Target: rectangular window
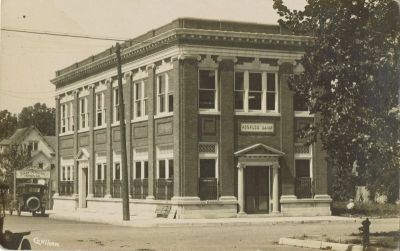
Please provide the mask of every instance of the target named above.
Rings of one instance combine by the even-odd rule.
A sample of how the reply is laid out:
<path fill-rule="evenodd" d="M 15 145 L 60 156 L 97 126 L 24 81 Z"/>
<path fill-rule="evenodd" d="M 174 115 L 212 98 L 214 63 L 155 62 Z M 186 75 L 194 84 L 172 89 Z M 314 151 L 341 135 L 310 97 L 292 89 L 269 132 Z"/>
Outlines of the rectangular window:
<path fill-rule="evenodd" d="M 276 109 L 276 99 L 277 94 L 276 85 L 276 77 L 274 73 L 267 73 L 267 81 L 266 100 L 266 106 L 267 104 L 266 110 L 269 111 L 275 111 Z"/>
<path fill-rule="evenodd" d="M 96 94 L 96 126 L 101 126 L 105 124 L 105 112 L 104 97 L 104 93 L 100 93 Z"/>
<path fill-rule="evenodd" d="M 102 164 L 97 164 L 96 167 L 96 180 L 102 180 Z"/>
<path fill-rule="evenodd" d="M 311 177 L 310 174 L 310 159 L 296 159 L 295 161 L 296 173 L 296 177 Z"/>
<path fill-rule="evenodd" d="M 120 163 L 114 163 L 114 180 L 121 180 L 121 168 Z"/>
<path fill-rule="evenodd" d="M 235 72 L 235 109 L 240 110 L 244 110 L 245 88 L 244 90 L 244 72 Z"/>
<path fill-rule="evenodd" d="M 164 73 L 157 76 L 157 113 L 159 114 L 169 112 L 173 112 L 173 89 L 169 82 L 169 77 L 168 73 Z M 145 113 L 147 114 L 147 109 Z"/>
<path fill-rule="evenodd" d="M 216 159 L 200 159 L 200 178 L 215 178 L 216 176 Z"/>
<path fill-rule="evenodd" d="M 216 70 L 199 70 L 199 109 L 212 110 L 216 110 L 217 108 L 217 81 Z"/>
<path fill-rule="evenodd" d="M 165 180 L 166 176 L 166 167 L 165 163 L 166 164 L 165 160 L 159 160 L 158 163 L 158 178 L 164 178 Z"/>
<path fill-rule="evenodd" d="M 117 88 L 113 90 L 113 122 L 118 122 L 120 120 L 119 115 L 119 88 L 118 90 Z"/>
<path fill-rule="evenodd" d="M 148 179 L 149 174 L 148 171 L 148 161 L 144 161 L 144 177 L 142 178 L 147 179 Z"/>
<path fill-rule="evenodd" d="M 173 179 L 174 173 L 174 164 L 173 159 L 169 159 L 168 162 L 168 177 L 169 179 Z"/>
<path fill-rule="evenodd" d="M 80 125 L 80 129 L 83 129 L 88 127 L 88 103 L 87 98 L 83 98 L 78 102 L 80 102 L 79 107 Z"/>
<path fill-rule="evenodd" d="M 135 165 L 135 178 L 137 179 L 141 179 L 142 177 L 142 166 L 141 164 L 143 163 L 139 162 L 136 162 Z"/>
<path fill-rule="evenodd" d="M 67 181 L 71 180 L 71 167 L 69 166 L 67 166 L 67 176 L 66 180 L 69 180 Z"/>
<path fill-rule="evenodd" d="M 33 149 L 32 147 L 33 151 L 37 151 L 38 149 L 38 143 L 39 142 L 35 141 L 33 143 Z"/>
<path fill-rule="evenodd" d="M 68 123 L 69 121 L 68 126 L 68 131 L 74 131 L 74 113 L 73 102 L 69 102 L 68 108 L 69 106 L 69 110 L 68 117 L 69 115 Z"/>
<path fill-rule="evenodd" d="M 140 118 L 146 116 L 147 116 L 147 98 L 148 100 L 147 93 L 147 86 L 144 81 L 142 81 L 134 83 L 133 93 L 134 101 L 134 109 L 133 107 L 134 114 L 134 118 Z"/>
<path fill-rule="evenodd" d="M 66 131 L 66 106 L 67 105 L 63 104 L 61 106 L 61 133 L 65 133 Z"/>
<path fill-rule="evenodd" d="M 262 80 L 261 73 L 249 73 L 249 91 L 248 104 L 249 110 L 256 110 L 261 111 L 262 109 Z"/>
<path fill-rule="evenodd" d="M 62 175 L 63 176 L 61 176 L 63 181 L 64 181 L 68 180 L 66 178 L 66 167 L 64 166 L 61 167 Z"/>

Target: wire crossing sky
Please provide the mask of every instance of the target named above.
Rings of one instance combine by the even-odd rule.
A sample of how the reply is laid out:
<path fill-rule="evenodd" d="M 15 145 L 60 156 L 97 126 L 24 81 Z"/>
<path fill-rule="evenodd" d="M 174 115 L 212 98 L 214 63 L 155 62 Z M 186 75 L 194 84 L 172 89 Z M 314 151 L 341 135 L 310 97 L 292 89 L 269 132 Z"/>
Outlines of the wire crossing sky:
<path fill-rule="evenodd" d="M 166 24 L 180 17 L 189 17 L 277 24 L 278 16 L 272 6 L 272 0 L 189 0 L 121 0 L 117 1 L 99 0 L 1 0 L 1 22 L 0 87 L 0 110 L 6 109 L 14 113 L 20 112 L 23 107 L 32 105 L 38 102 L 46 103 L 49 107 L 54 107 L 54 87 L 49 81 L 55 77 L 55 71 L 96 54 L 115 45 L 116 41 L 123 41 L 134 38 L 150 30 Z M 306 0 L 285 0 L 288 6 L 295 9 L 303 9 Z"/>

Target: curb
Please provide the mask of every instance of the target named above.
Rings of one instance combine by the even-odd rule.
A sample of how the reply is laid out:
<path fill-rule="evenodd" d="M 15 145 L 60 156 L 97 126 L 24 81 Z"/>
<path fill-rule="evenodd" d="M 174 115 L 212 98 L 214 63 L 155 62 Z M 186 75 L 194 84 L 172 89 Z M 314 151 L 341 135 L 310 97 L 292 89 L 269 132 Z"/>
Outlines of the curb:
<path fill-rule="evenodd" d="M 300 247 L 306 248 L 323 249 L 327 250 L 346 251 L 363 251 L 363 247 L 361 245 L 347 244 L 329 242 L 312 240 L 304 240 L 292 238 L 286 238 L 284 237 L 279 239 L 279 243 L 280 245 L 284 245 Z M 365 250 L 368 251 L 391 251 L 394 249 L 381 248 L 369 247 Z"/>

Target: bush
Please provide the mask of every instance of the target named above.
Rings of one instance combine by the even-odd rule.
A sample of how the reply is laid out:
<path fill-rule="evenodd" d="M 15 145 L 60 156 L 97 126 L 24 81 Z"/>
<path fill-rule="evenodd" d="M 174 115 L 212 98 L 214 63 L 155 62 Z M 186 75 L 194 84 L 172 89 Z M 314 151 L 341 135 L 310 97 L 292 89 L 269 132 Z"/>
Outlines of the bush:
<path fill-rule="evenodd" d="M 345 216 L 351 215 L 356 216 L 391 217 L 395 217 L 399 216 L 399 205 L 386 203 L 384 204 L 373 203 L 371 202 L 365 203 L 355 202 L 355 206 L 352 210 L 348 210 L 346 206 L 349 202 L 337 201 L 332 202 L 332 215 Z"/>

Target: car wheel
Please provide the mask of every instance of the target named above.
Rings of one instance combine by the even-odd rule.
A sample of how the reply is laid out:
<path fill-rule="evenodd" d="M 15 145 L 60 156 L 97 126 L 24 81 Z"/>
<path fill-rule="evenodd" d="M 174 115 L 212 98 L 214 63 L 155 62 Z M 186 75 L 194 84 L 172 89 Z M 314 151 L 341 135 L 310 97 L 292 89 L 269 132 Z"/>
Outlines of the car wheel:
<path fill-rule="evenodd" d="M 36 211 L 40 209 L 41 204 L 39 198 L 35 196 L 31 196 L 33 197 L 29 197 L 26 201 L 26 206 L 28 210 L 32 211 Z"/>

